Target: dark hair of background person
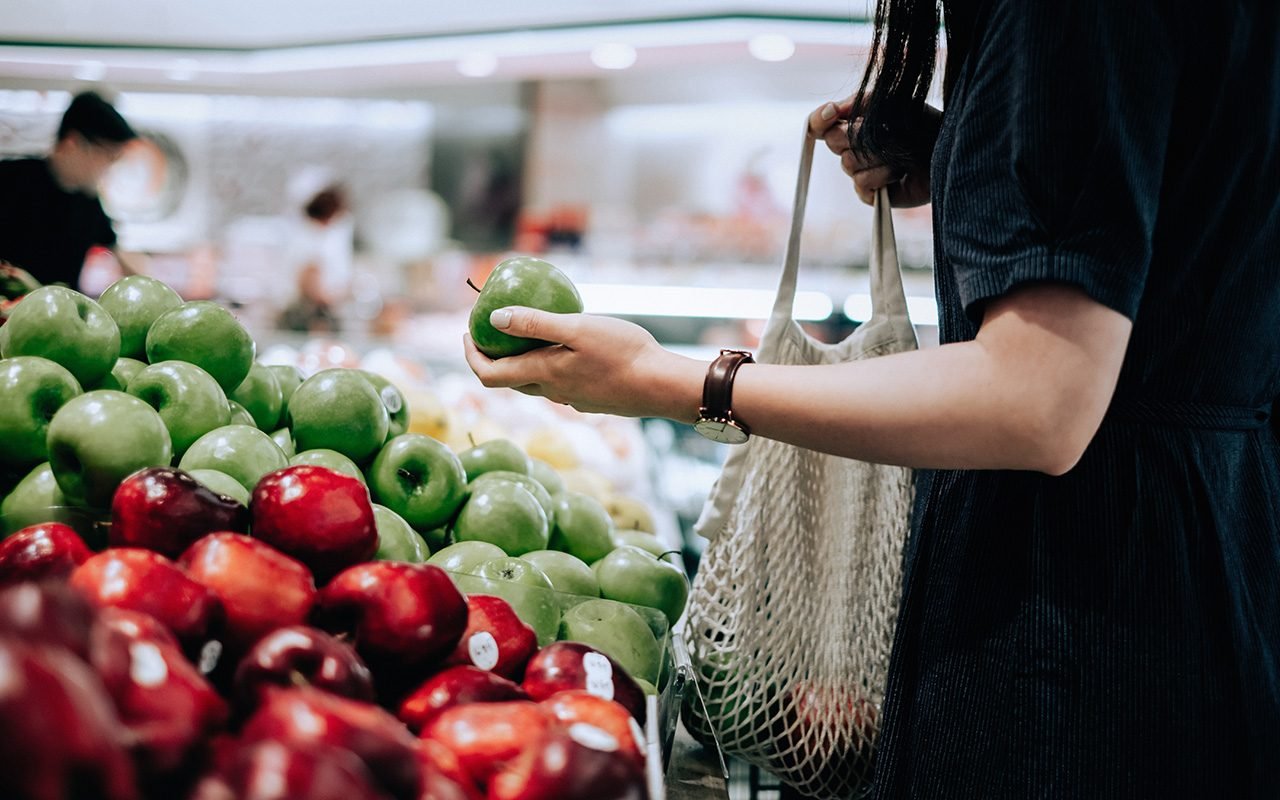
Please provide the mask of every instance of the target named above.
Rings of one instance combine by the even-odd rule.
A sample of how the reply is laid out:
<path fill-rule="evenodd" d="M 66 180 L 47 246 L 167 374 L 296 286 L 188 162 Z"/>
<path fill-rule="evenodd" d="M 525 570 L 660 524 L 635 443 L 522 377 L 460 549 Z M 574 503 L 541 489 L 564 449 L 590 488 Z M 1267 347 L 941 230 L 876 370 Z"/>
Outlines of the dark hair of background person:
<path fill-rule="evenodd" d="M 347 209 L 348 205 L 345 193 L 340 187 L 330 186 L 317 193 L 304 207 L 304 213 L 310 218 L 321 224 L 326 224 L 343 211 Z"/>
<path fill-rule="evenodd" d="M 940 23 L 945 16 L 947 53 L 943 91 L 944 99 L 949 96 L 970 37 L 965 19 L 958 9 L 964 3 L 933 0 L 877 0 L 873 38 L 867 66 L 855 97 L 853 116 L 862 118 L 859 125 L 850 127 L 850 144 L 858 155 L 875 157 L 893 167 L 908 171 L 930 157 L 936 126 L 917 124 L 925 118 L 924 109 L 935 71 Z"/>
<path fill-rule="evenodd" d="M 137 134 L 113 106 L 93 90 L 76 94 L 64 113 L 57 134 L 59 142 L 72 133 L 78 133 L 90 143 L 124 143 L 137 138 Z"/>

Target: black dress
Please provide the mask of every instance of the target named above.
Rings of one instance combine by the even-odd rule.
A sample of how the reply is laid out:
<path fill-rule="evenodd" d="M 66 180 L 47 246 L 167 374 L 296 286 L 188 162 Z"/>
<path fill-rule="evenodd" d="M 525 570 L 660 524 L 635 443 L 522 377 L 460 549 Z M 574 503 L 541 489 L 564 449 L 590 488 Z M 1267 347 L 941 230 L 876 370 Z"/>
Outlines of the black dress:
<path fill-rule="evenodd" d="M 946 112 L 932 167 L 937 281 L 944 343 L 974 338 L 985 301 L 1031 281 L 1067 282 L 1135 321 L 1113 406 L 1079 465 L 1061 477 L 1014 471 L 921 472 L 903 603 L 894 651 L 875 789 L 876 798 L 1280 798 L 1280 446 L 1266 418 L 1280 389 L 1280 2 L 1260 0 L 1214 3 L 994 0 L 985 4 Z"/>

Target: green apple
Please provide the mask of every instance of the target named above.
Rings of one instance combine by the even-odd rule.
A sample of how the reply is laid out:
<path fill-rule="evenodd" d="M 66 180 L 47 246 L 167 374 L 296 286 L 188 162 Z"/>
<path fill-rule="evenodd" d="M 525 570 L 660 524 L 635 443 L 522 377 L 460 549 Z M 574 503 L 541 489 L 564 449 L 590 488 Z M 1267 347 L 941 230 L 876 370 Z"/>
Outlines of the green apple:
<path fill-rule="evenodd" d="M 362 483 L 366 483 L 365 475 L 354 462 L 337 451 L 322 448 L 302 451 L 289 458 L 289 466 L 302 464 L 326 467 L 333 470 L 356 478 Z"/>
<path fill-rule="evenodd" d="M 633 675 L 633 678 L 645 695 L 653 696 L 657 696 L 658 692 L 657 688 L 650 682 L 640 678 L 636 678 Z"/>
<path fill-rule="evenodd" d="M 645 550 L 629 545 L 621 545 L 593 565 L 604 598 L 660 610 L 665 614 L 670 624 L 674 625 L 684 611 L 689 589 L 687 578 L 681 569 Z"/>
<path fill-rule="evenodd" d="M 182 470 L 210 469 L 219 471 L 231 476 L 251 493 L 260 478 L 268 473 L 288 466 L 288 459 L 280 448 L 268 435 L 249 425 L 232 424 L 215 429 L 207 433 L 192 444 L 180 461 L 179 466 Z"/>
<path fill-rule="evenodd" d="M 252 337 L 230 311 L 211 301 L 193 301 L 161 314 L 149 328 L 146 339 L 146 359 L 152 363 L 170 360 L 178 360 L 193 363 L 207 371 L 228 394 L 235 390 L 250 372 L 256 349 Z"/>
<path fill-rule="evenodd" d="M 458 454 L 466 473 L 467 481 L 472 481 L 482 473 L 494 471 L 507 471 L 525 474 L 529 473 L 529 458 L 523 449 L 508 439 L 495 439 L 474 446 Z"/>
<path fill-rule="evenodd" d="M 47 459 L 47 428 L 54 414 L 70 399 L 82 394 L 80 385 L 68 370 L 56 362 L 38 356 L 19 356 L 0 361 L 0 469 L 7 471 L 25 471 Z"/>
<path fill-rule="evenodd" d="M 120 333 L 114 319 L 95 302 L 79 292 L 61 286 L 44 286 L 29 293 L 13 308 L 5 325 L 4 349 L 0 357 L 40 356 L 60 364 L 74 376 L 81 387 L 95 385 L 108 375 L 120 354 Z"/>
<path fill-rule="evenodd" d="M 512 336 L 493 327 L 489 317 L 494 310 L 511 306 L 525 306 L 558 313 L 580 313 L 583 309 L 583 302 L 576 288 L 567 276 L 552 264 L 537 258 L 519 256 L 503 260 L 489 275 L 476 300 L 469 317 L 469 331 L 474 342 L 480 351 L 492 359 L 519 354 L 550 343 L 544 341 Z"/>
<path fill-rule="evenodd" d="M 468 571 L 475 578 L 461 577 L 457 581 L 464 592 L 493 595 L 505 599 L 523 622 L 533 628 L 540 647 L 555 641 L 560 622 L 560 604 L 549 578 L 532 564 L 517 558 L 503 557 L 484 562 Z"/>
<path fill-rule="evenodd" d="M 501 548 L 486 542 L 468 541 L 445 546 L 428 558 L 427 562 L 454 574 L 468 574 L 485 562 L 506 557 Z"/>
<path fill-rule="evenodd" d="M 229 424 L 230 408 L 225 394 L 217 382 L 203 369 L 193 364 L 180 361 L 163 361 L 143 368 L 128 384 L 127 392 L 155 409 L 160 415 L 169 431 L 175 457 L 180 458 L 195 441 L 213 429 Z"/>
<path fill-rule="evenodd" d="M 98 384 L 91 388 L 98 389 L 108 389 L 118 391 L 126 391 L 129 381 L 148 365 L 144 362 L 133 358 L 123 357 L 117 359 L 110 372 L 100 380 Z"/>
<path fill-rule="evenodd" d="M 554 527 L 550 539 L 550 548 L 567 552 L 590 564 L 602 558 L 614 549 L 613 522 L 600 502 L 589 495 L 573 491 L 565 491 L 555 497 Z"/>
<path fill-rule="evenodd" d="M 393 438 L 402 434 L 408 430 L 410 415 L 409 405 L 401 390 L 385 377 L 370 371 L 362 371 L 378 393 L 388 413 L 389 419 L 388 438 Z"/>
<path fill-rule="evenodd" d="M 426 560 L 428 553 L 426 545 L 422 538 L 403 518 L 387 507 L 379 504 L 372 504 L 378 536 L 378 549 L 375 556 L 375 560 L 389 560 L 416 563 L 421 563 Z"/>
<path fill-rule="evenodd" d="M 169 286 L 151 277 L 139 275 L 131 275 L 120 279 L 104 290 L 97 302 L 114 320 L 119 328 L 121 340 L 120 355 L 136 359 L 146 358 L 146 337 L 152 323 L 163 314 L 183 305 L 183 299 Z"/>
<path fill-rule="evenodd" d="M 616 545 L 630 545 L 642 549 L 679 567 L 682 563 L 679 553 L 672 548 L 667 547 L 655 534 L 638 530 L 615 530 L 614 538 Z"/>
<path fill-rule="evenodd" d="M 560 592 L 568 594 L 591 597 L 600 597 L 599 585 L 594 572 L 588 565 L 570 554 L 552 550 L 539 550 L 526 553 L 518 557 L 533 564 L 546 574 L 555 589 Z"/>
<path fill-rule="evenodd" d="M 433 528 L 419 532 L 426 543 L 429 550 L 433 554 L 438 552 L 451 544 L 451 538 L 449 528 L 442 526 L 443 527 Z"/>
<path fill-rule="evenodd" d="M 454 523 L 454 536 L 457 541 L 487 541 L 500 547 L 510 556 L 518 556 L 524 553 L 547 548 L 549 533 L 548 521 L 545 513 L 535 497 L 524 487 L 508 481 L 496 481 L 479 489 L 464 503 Z"/>
<path fill-rule="evenodd" d="M 268 368 L 276 378 L 282 392 L 282 399 L 283 407 L 286 408 L 293 393 L 303 380 L 304 376 L 298 367 L 291 365 L 269 365 Z"/>
<path fill-rule="evenodd" d="M 252 415 L 243 405 L 236 401 L 228 398 L 229 415 L 229 419 L 227 424 L 242 425 L 253 427 L 258 427 Z"/>
<path fill-rule="evenodd" d="M 169 465 L 172 459 L 172 447 L 169 433 L 159 413 L 145 402 L 126 393 L 108 390 L 95 390 L 72 398 L 60 408 L 49 423 L 48 436 L 49 462 L 58 485 L 71 504 L 96 508 L 107 508 L 119 483 L 130 474 L 145 467 Z"/>
<path fill-rule="evenodd" d="M 536 458 L 530 458 L 530 475 L 541 483 L 550 495 L 554 496 L 564 491 L 566 487 L 563 479 L 555 468 L 547 462 Z"/>
<path fill-rule="evenodd" d="M 245 379 L 230 393 L 229 398 L 241 404 L 251 415 L 257 427 L 265 432 L 274 431 L 280 422 L 283 409 L 283 394 L 278 380 L 273 372 L 266 366 L 255 361 Z"/>
<path fill-rule="evenodd" d="M 457 456 L 444 444 L 428 436 L 416 433 L 405 433 L 393 438 L 382 447 L 369 469 L 369 482 L 374 499 L 400 514 L 414 529 L 425 530 L 444 526 L 453 518 L 467 498 L 465 473 Z"/>
<path fill-rule="evenodd" d="M 296 447 L 290 430 L 287 428 L 281 428 L 272 433 L 271 437 L 286 455 L 288 458 L 292 458 L 296 453 Z"/>
<path fill-rule="evenodd" d="M 360 464 L 377 453 L 387 439 L 389 417 L 379 393 L 359 369 L 334 368 L 321 371 L 302 382 L 290 399 L 288 409 L 291 429 L 299 451 L 321 448 L 336 450 Z"/>
<path fill-rule="evenodd" d="M 188 472 L 193 478 L 206 487 L 219 494 L 227 496 L 246 506 L 250 504 L 251 494 L 238 480 L 223 472 L 211 469 L 193 469 Z"/>
<path fill-rule="evenodd" d="M 0 532 L 7 535 L 31 523 L 41 521 L 36 518 L 50 508 L 69 505 L 57 483 L 50 466 L 47 462 L 36 466 L 11 489 L 0 504 L 0 519 L 4 524 L 4 530 Z"/>
<path fill-rule="evenodd" d="M 662 664 L 662 645 L 655 636 L 648 622 L 634 609 L 622 603 L 604 599 L 591 599 L 575 605 L 564 612 L 559 631 L 559 640 L 582 642 L 613 658 L 632 676 L 657 684 Z"/>
<path fill-rule="evenodd" d="M 527 489 L 538 501 L 547 516 L 549 523 L 553 520 L 555 509 L 555 502 L 543 485 L 528 475 L 503 470 L 481 473 L 468 484 L 468 492 L 474 493 L 490 483 L 496 481 L 505 481 L 517 483 Z"/>

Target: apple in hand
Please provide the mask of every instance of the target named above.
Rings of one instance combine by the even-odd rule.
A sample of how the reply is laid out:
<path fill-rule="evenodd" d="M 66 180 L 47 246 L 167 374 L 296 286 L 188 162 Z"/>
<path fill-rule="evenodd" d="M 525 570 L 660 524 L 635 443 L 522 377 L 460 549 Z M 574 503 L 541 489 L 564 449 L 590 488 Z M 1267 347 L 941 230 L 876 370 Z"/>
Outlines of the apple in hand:
<path fill-rule="evenodd" d="M 409 427 L 410 415 L 409 405 L 400 389 L 385 377 L 372 371 L 362 370 L 363 374 L 374 387 L 388 413 L 389 423 L 387 438 L 391 439 L 407 432 Z"/>
<path fill-rule="evenodd" d="M 21 356 L 0 360 L 0 440 L 5 444 L 0 450 L 0 470 L 27 470 L 47 459 L 47 431 L 51 418 L 68 400 L 81 394 L 81 387 L 71 373 L 59 364 L 44 358 L 32 356 Z"/>
<path fill-rule="evenodd" d="M 633 761 L 638 768 L 645 769 L 645 741 L 643 732 L 628 710 L 620 704 L 582 690 L 570 690 L 557 693 L 540 703 L 557 721 L 567 728 L 579 723 L 591 725 L 609 734 L 617 743 L 619 753 Z"/>
<path fill-rule="evenodd" d="M 115 607 L 151 615 L 181 639 L 193 642 L 203 637 L 219 610 L 218 598 L 203 585 L 192 578 L 176 564 L 158 553 L 143 549 L 118 547 L 106 550 L 88 559 L 73 571 L 69 580 L 70 585 L 99 607 Z"/>
<path fill-rule="evenodd" d="M 646 708 L 645 694 L 627 672 L 615 661 L 591 646 L 582 643 L 560 641 L 543 647 L 528 664 L 522 686 L 532 699 L 538 701 L 545 700 L 558 692 L 569 690 L 583 690 L 600 697 L 621 703 L 642 726 L 645 720 Z"/>
<path fill-rule="evenodd" d="M 229 311 L 216 303 L 208 301 L 192 301 L 168 311 L 156 318 L 148 330 L 145 343 L 147 359 L 152 364 L 172 360 L 185 361 L 200 367 L 212 376 L 226 394 L 233 392 L 249 373 L 254 360 L 256 347 L 251 336 Z"/>
<path fill-rule="evenodd" d="M 539 550 L 523 554 L 518 557 L 532 564 L 545 574 L 556 591 L 568 594 L 590 597 L 600 597 L 600 590 L 594 571 L 584 562 L 570 554 L 554 550 Z"/>
<path fill-rule="evenodd" d="M 58 486 L 49 463 L 42 463 L 34 468 L 13 487 L 0 503 L 0 526 L 5 530 L 12 531 L 31 524 L 36 524 L 47 519 L 49 509 L 68 505 L 68 502 Z"/>
<path fill-rule="evenodd" d="M 414 732 L 422 731 L 440 714 L 451 708 L 477 703 L 493 703 L 528 700 L 528 696 L 518 684 L 502 676 L 474 666 L 458 665 L 444 670 L 430 677 L 400 704 L 397 716 Z"/>
<path fill-rule="evenodd" d="M 223 472 L 210 469 L 194 469 L 186 472 L 193 478 L 205 487 L 224 498 L 233 500 L 247 508 L 251 499 L 250 492 L 239 481 Z"/>
<path fill-rule="evenodd" d="M 507 767 L 493 778 L 489 788 L 488 800 L 644 800 L 648 795 L 644 770 L 611 733 L 592 725 L 578 721 L 566 727 L 551 726 Z"/>
<path fill-rule="evenodd" d="M 481 786 L 487 785 L 492 776 L 553 724 L 550 715 L 537 704 L 526 700 L 504 702 L 484 702 L 453 706 L 436 715 L 422 732 L 421 738 L 442 744 L 457 756 L 464 770 Z"/>
<path fill-rule="evenodd" d="M 27 527 L 0 541 L 0 586 L 25 581 L 36 581 L 48 578 L 62 578 L 68 576 L 77 566 L 90 558 L 93 553 L 73 529 L 63 523 L 51 522 Z"/>
<path fill-rule="evenodd" d="M 251 507 L 253 535 L 307 565 L 321 583 L 348 566 L 371 559 L 377 551 L 378 539 L 374 514 L 367 490 L 359 480 L 323 467 L 300 465 L 278 470 L 263 477 L 254 489 Z"/>
<path fill-rule="evenodd" d="M 254 361 L 246 378 L 230 393 L 229 398 L 239 403 L 249 412 L 258 428 L 264 431 L 274 431 L 280 422 L 283 409 L 283 393 L 275 373 L 266 366 Z"/>
<path fill-rule="evenodd" d="M 467 482 L 472 481 L 485 472 L 502 471 L 528 475 L 530 471 L 530 459 L 523 449 L 509 439 L 494 439 L 474 446 L 459 453 L 459 459 L 464 467 Z"/>
<path fill-rule="evenodd" d="M 263 703 L 271 692 L 278 689 L 308 685 L 333 694 L 357 700 L 370 701 L 374 699 L 373 679 L 369 670 L 351 645 L 315 628 L 299 625 L 277 628 L 259 640 L 238 664 L 234 678 L 234 693 L 243 708 L 254 708 Z"/>
<path fill-rule="evenodd" d="M 209 589 L 221 602 L 224 614 L 223 629 L 229 644 L 244 650 L 273 629 L 303 623 L 309 616 L 316 600 L 316 590 L 312 574 L 307 567 L 259 540 L 235 533 L 213 533 L 197 541 L 180 557 L 179 562 L 193 579 Z"/>
<path fill-rule="evenodd" d="M 628 605 L 610 600 L 594 599 L 577 604 L 564 613 L 559 634 L 560 639 L 585 643 L 609 656 L 624 668 L 631 676 L 654 684 L 658 683 L 662 662 L 662 647 L 649 624 L 637 611 Z"/>
<path fill-rule="evenodd" d="M 458 457 L 443 444 L 422 434 L 407 433 L 394 437 L 382 447 L 369 470 L 370 488 L 376 500 L 394 511 L 416 529 L 428 529 L 443 526 L 449 522 L 466 499 L 466 476 Z"/>
<path fill-rule="evenodd" d="M 99 305 L 115 320 L 120 332 L 120 356 L 136 359 L 145 358 L 146 336 L 153 322 L 164 313 L 178 308 L 183 302 L 182 298 L 169 286 L 151 277 L 140 275 L 132 275 L 121 278 L 105 289 L 98 300 Z"/>
<path fill-rule="evenodd" d="M 89 662 L 100 677 L 117 710 L 120 719 L 133 736 L 142 761 L 150 773 L 169 773 L 181 767 L 210 733 L 224 725 L 228 716 L 227 706 L 209 683 L 185 657 L 176 639 L 146 614 L 107 607 L 101 611 L 91 636 Z"/>
<path fill-rule="evenodd" d="M 444 571 L 431 565 L 378 561 L 355 565 L 338 574 L 323 589 L 320 596 L 320 617 L 331 630 L 351 633 L 357 650 L 374 664 L 395 663 L 409 665 L 430 661 L 451 652 L 457 644 L 467 624 L 467 607 L 464 598 Z"/>
<path fill-rule="evenodd" d="M 480 668 L 513 680 L 521 680 L 525 666 L 538 647 L 536 634 L 533 629 L 522 621 L 508 602 L 500 597 L 481 594 L 471 594 L 466 597 L 467 609 L 467 626 L 456 648 L 444 662 L 448 665 L 468 665 Z"/>
<path fill-rule="evenodd" d="M 428 558 L 426 563 L 434 565 L 454 574 L 468 574 L 485 562 L 506 557 L 505 551 L 489 542 L 470 541 L 455 543 L 442 548 Z"/>
<path fill-rule="evenodd" d="M 230 410 L 226 395 L 213 377 L 196 365 L 178 361 L 167 361 L 148 365 L 130 381 L 126 388 L 127 393 L 145 402 L 159 413 L 171 436 L 174 456 L 180 458 L 195 441 L 210 431 L 229 424 Z"/>
<path fill-rule="evenodd" d="M 49 424 L 48 435 L 49 461 L 54 477 L 65 497 L 74 504 L 96 508 L 107 508 L 118 485 L 130 474 L 145 467 L 168 465 L 172 457 L 170 435 L 160 415 L 143 401 L 124 393 L 98 389 L 72 398 L 59 409 Z"/>
<path fill-rule="evenodd" d="M 265 474 L 288 467 L 288 460 L 275 442 L 266 434 L 249 425 L 234 424 L 216 428 L 203 435 L 190 446 L 179 462 L 180 468 L 186 471 L 201 469 L 211 469 L 230 475 L 251 492 Z"/>
<path fill-rule="evenodd" d="M 555 497 L 554 525 L 549 542 L 549 548 L 569 553 L 589 564 L 607 556 L 616 547 L 613 538 L 614 525 L 606 510 L 595 498 L 583 493 L 572 491 L 565 491 Z"/>
<path fill-rule="evenodd" d="M 293 393 L 288 406 L 289 424 L 299 450 L 324 448 L 335 450 L 357 462 L 363 462 L 378 452 L 387 438 L 389 419 L 386 407 L 374 386 L 359 369 L 332 368 L 321 371 L 303 381 Z"/>
<path fill-rule="evenodd" d="M 389 508 L 375 503 L 373 507 L 378 538 L 378 547 L 373 559 L 414 563 L 423 563 L 428 555 L 425 541 L 405 520 Z"/>
<path fill-rule="evenodd" d="M 526 256 L 518 256 L 503 260 L 489 275 L 476 300 L 469 317 L 469 331 L 474 342 L 480 351 L 492 359 L 519 354 L 551 343 L 545 341 L 512 336 L 493 327 L 489 317 L 494 310 L 511 306 L 524 306 L 557 313 L 580 313 L 583 309 L 582 300 L 576 288 L 567 276 L 553 265 L 540 259 Z"/>
<path fill-rule="evenodd" d="M 61 365 L 71 373 L 81 387 L 95 385 L 108 374 L 120 354 L 120 332 L 115 322 L 100 305 L 81 293 L 61 286 L 43 286 L 25 295 L 10 314 L 4 326 L 5 333 L 3 350 L 0 357 L 31 356 L 44 357 Z"/>
<path fill-rule="evenodd" d="M 111 547 L 137 547 L 149 549 L 171 558 L 177 558 L 193 543 L 207 534 L 219 531 L 244 532 L 248 531 L 249 513 L 245 505 L 214 492 L 180 469 L 165 466 L 144 469 L 131 475 L 120 484 L 113 497 L 111 509 L 111 525 L 108 541 Z"/>
<path fill-rule="evenodd" d="M 535 565 L 517 558 L 503 557 L 483 562 L 469 571 L 472 577 L 459 577 L 458 582 L 466 592 L 497 596 L 506 600 L 519 617 L 534 630 L 540 645 L 554 641 L 560 621 L 560 603 L 548 578 Z"/>
<path fill-rule="evenodd" d="M 496 481 L 476 490 L 462 507 L 454 523 L 454 536 L 457 541 L 485 541 L 498 546 L 511 556 L 548 548 L 549 526 L 547 516 L 535 497 L 522 486 L 508 481 Z"/>
<path fill-rule="evenodd" d="M 639 548 L 622 545 L 593 565 L 599 582 L 602 596 L 609 599 L 660 610 L 666 615 L 671 625 L 675 624 L 684 610 L 689 590 L 687 578 L 680 568 Z"/>
<path fill-rule="evenodd" d="M 357 479 L 363 484 L 367 484 L 366 476 L 356 464 L 346 456 L 334 450 L 319 448 L 296 453 L 289 458 L 289 466 L 307 465 L 324 467 Z"/>

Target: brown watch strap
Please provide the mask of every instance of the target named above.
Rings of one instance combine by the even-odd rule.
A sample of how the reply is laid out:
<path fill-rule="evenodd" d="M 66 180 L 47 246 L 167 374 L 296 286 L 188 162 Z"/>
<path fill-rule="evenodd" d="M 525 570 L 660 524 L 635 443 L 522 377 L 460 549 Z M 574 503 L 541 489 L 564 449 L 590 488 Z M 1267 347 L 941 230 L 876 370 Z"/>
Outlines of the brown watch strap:
<path fill-rule="evenodd" d="M 704 382 L 703 397 L 701 413 L 704 418 L 734 419 L 731 411 L 733 381 L 737 371 L 744 363 L 754 363 L 752 354 L 746 351 L 726 349 L 710 364 Z"/>

